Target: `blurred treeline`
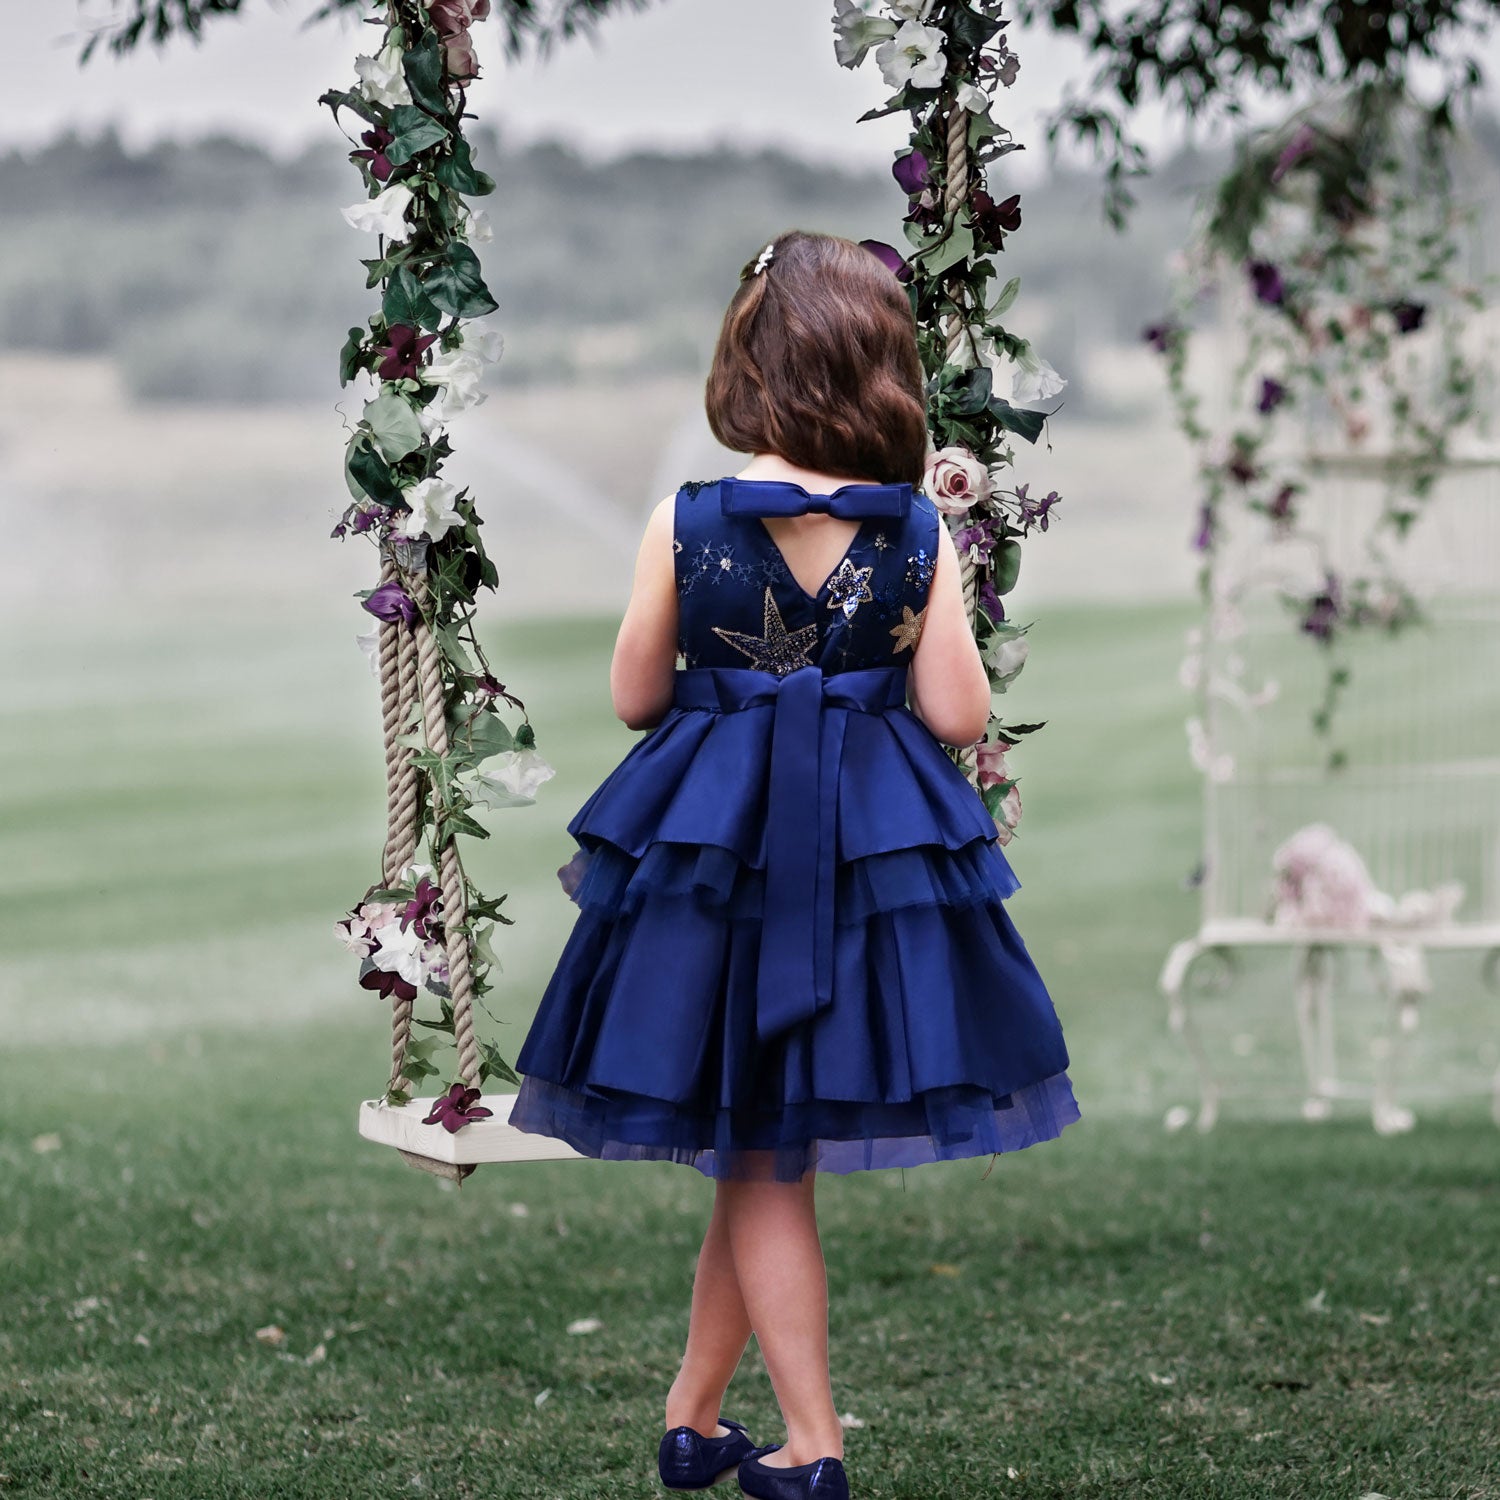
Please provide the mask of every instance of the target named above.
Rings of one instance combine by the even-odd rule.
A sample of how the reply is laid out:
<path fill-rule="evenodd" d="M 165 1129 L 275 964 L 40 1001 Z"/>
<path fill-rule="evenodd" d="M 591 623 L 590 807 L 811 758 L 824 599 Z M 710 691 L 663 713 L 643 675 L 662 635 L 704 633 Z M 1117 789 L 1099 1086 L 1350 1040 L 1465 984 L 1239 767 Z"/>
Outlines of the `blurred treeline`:
<path fill-rule="evenodd" d="M 363 322 L 375 305 L 358 260 L 375 254 L 375 239 L 348 228 L 338 210 L 361 195 L 360 179 L 335 141 L 280 159 L 248 140 L 219 136 L 131 151 L 109 132 L 87 139 L 70 133 L 32 151 L 0 154 L 0 347 L 109 355 L 136 399 L 265 401 L 325 396 L 336 387 L 337 353 L 347 327 Z M 491 217 L 494 240 L 479 247 L 508 346 L 501 381 L 562 381 L 702 371 L 737 272 L 771 233 L 792 226 L 899 242 L 904 200 L 883 164 L 855 173 L 769 151 L 743 152 L 720 147 L 693 154 L 640 151 L 598 163 L 554 142 L 510 146 L 489 126 L 475 130 L 476 159 L 497 179 L 496 193 L 475 203 Z M 1098 346 L 1131 342 L 1164 305 L 1171 254 L 1183 240 L 1194 196 L 1222 170 L 1221 155 L 1178 154 L 1139 186 L 1139 206 L 1125 235 L 1104 225 L 1096 177 L 1062 171 L 1022 192 L 1023 226 L 1004 252 L 1005 269 L 1022 276 L 1023 292 L 1010 321 L 1074 380 L 1067 399 L 1075 417 L 1107 400 L 1078 377 Z M 1493 159 L 1496 131 L 1483 132 Z"/>

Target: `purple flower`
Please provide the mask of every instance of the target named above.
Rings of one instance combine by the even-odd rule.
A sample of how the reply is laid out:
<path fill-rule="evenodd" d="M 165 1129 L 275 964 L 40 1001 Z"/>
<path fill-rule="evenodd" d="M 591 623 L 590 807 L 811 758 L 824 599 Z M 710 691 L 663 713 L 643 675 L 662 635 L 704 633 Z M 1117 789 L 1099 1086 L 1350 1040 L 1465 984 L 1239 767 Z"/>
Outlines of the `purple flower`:
<path fill-rule="evenodd" d="M 1159 354 L 1166 355 L 1171 352 L 1180 338 L 1182 330 L 1169 320 L 1146 326 L 1142 331 L 1142 338 Z"/>
<path fill-rule="evenodd" d="M 388 180 L 393 170 L 392 164 L 386 156 L 384 148 L 395 139 L 394 134 L 383 126 L 378 126 L 362 133 L 361 138 L 366 149 L 350 152 L 351 160 L 362 159 L 369 161 L 372 175 L 377 181 L 384 182 Z"/>
<path fill-rule="evenodd" d="M 993 622 L 1000 623 L 1005 619 L 1003 604 L 991 581 L 987 579 L 979 586 L 977 597 L 978 605 Z"/>
<path fill-rule="evenodd" d="M 1297 492 L 1297 485 L 1288 483 L 1281 487 L 1268 506 L 1268 516 L 1278 522 L 1285 522 L 1290 518 L 1292 502 Z"/>
<path fill-rule="evenodd" d="M 1298 127 L 1281 153 L 1270 174 L 1271 183 L 1276 183 L 1312 150 L 1316 140 L 1316 134 L 1310 125 L 1304 123 Z"/>
<path fill-rule="evenodd" d="M 424 875 L 416 887 L 414 899 L 405 905 L 399 919 L 402 930 L 414 925 L 417 934 L 426 940 L 440 937 L 441 925 L 437 915 L 436 908 L 441 898 L 441 889 Z"/>
<path fill-rule="evenodd" d="M 1284 304 L 1286 296 L 1285 284 L 1279 270 L 1273 263 L 1261 259 L 1247 262 L 1247 270 L 1256 299 L 1266 305 L 1279 307 Z"/>
<path fill-rule="evenodd" d="M 1274 378 L 1268 376 L 1262 378 L 1260 393 L 1257 403 L 1257 411 L 1264 416 L 1272 413 L 1286 397 L 1286 387 Z"/>
<path fill-rule="evenodd" d="M 911 282 L 913 275 L 912 269 L 895 248 L 885 243 L 871 239 L 859 241 L 860 246 L 875 255 L 902 283 Z"/>
<path fill-rule="evenodd" d="M 447 1094 L 436 1099 L 432 1111 L 423 1119 L 422 1124 L 439 1124 L 450 1134 L 456 1133 L 467 1123 L 493 1116 L 493 1110 L 475 1103 L 480 1097 L 480 1089 L 467 1087 L 461 1083 L 455 1083 L 449 1089 Z"/>
<path fill-rule="evenodd" d="M 389 582 L 378 587 L 362 602 L 365 609 L 377 618 L 390 623 L 400 620 L 410 627 L 414 624 L 418 616 L 417 605 L 397 582 Z"/>
<path fill-rule="evenodd" d="M 969 223 L 995 250 L 1003 249 L 1004 233 L 1018 231 L 1022 221 L 1019 195 L 1013 195 L 997 204 L 990 195 L 982 190 L 974 190 L 970 200 L 971 217 Z"/>
<path fill-rule="evenodd" d="M 402 1000 L 410 1001 L 416 998 L 417 991 L 415 986 L 401 977 L 398 972 L 379 969 L 372 966 L 359 980 L 360 986 L 373 991 L 388 999 L 394 994 Z"/>
<path fill-rule="evenodd" d="M 1226 466 L 1226 472 L 1242 485 L 1248 485 L 1259 476 L 1259 471 L 1253 463 L 1251 451 L 1242 444 L 1237 443 Z"/>
<path fill-rule="evenodd" d="M 1389 305 L 1389 310 L 1393 315 L 1398 333 L 1407 334 L 1420 329 L 1425 321 L 1426 305 L 1403 300 Z"/>
<path fill-rule="evenodd" d="M 1211 506 L 1206 503 L 1200 507 L 1199 525 L 1192 544 L 1196 551 L 1207 551 L 1213 544 L 1215 529 L 1215 517 Z"/>
<path fill-rule="evenodd" d="M 418 330 L 407 325 L 396 324 L 387 329 L 388 344 L 377 352 L 382 356 L 377 372 L 382 380 L 397 380 L 416 376 L 422 353 L 439 338 L 437 334 L 420 334 Z"/>
<path fill-rule="evenodd" d="M 1341 593 L 1337 577 L 1329 571 L 1325 576 L 1324 589 L 1308 601 L 1300 629 L 1325 643 L 1331 638 L 1341 613 Z"/>
<path fill-rule="evenodd" d="M 1048 531 L 1050 510 L 1060 502 L 1061 496 L 1057 491 L 1051 491 L 1041 500 L 1033 502 L 1021 492 L 1027 487 L 1021 486 L 1016 490 L 1021 502 L 1020 518 L 1027 529 L 1034 523 L 1044 532 Z"/>
<path fill-rule="evenodd" d="M 909 197 L 914 197 L 930 184 L 930 163 L 922 152 L 914 150 L 898 158 L 893 165 L 892 172 L 897 183 Z"/>

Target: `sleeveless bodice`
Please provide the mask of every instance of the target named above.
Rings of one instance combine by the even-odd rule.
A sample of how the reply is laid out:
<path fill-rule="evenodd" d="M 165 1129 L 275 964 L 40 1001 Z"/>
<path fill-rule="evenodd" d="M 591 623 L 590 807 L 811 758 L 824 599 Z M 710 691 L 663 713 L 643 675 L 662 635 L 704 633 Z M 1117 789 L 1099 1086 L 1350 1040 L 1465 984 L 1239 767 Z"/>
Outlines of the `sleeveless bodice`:
<path fill-rule="evenodd" d="M 750 668 L 785 676 L 801 667 L 817 665 L 828 675 L 871 668 L 909 666 L 919 635 L 937 556 L 939 515 L 929 498 L 915 492 L 905 518 L 868 518 L 860 522 L 846 552 L 815 594 L 808 594 L 796 580 L 760 516 L 723 514 L 719 481 L 685 483 L 675 497 L 674 558 L 679 604 L 679 648 L 685 667 Z"/>

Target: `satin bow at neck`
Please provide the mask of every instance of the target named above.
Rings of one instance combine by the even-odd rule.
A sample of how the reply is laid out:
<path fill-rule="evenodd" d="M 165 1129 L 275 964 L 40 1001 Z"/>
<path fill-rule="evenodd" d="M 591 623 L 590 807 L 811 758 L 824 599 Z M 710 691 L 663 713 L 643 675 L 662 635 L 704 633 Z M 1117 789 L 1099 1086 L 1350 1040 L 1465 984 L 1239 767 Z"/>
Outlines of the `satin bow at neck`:
<path fill-rule="evenodd" d="M 756 669 L 698 668 L 678 670 L 673 684 L 676 707 L 732 713 L 768 707 L 773 711 L 765 827 L 765 896 L 756 993 L 756 1032 L 762 1043 L 817 1014 L 831 1003 L 833 987 L 838 794 L 845 733 L 851 711 L 877 715 L 905 705 L 906 669 L 879 667 L 826 675 L 814 664 L 780 677 Z"/>
<path fill-rule="evenodd" d="M 912 485 L 908 483 L 892 484 L 859 483 L 842 485 L 830 494 L 813 494 L 796 482 L 773 480 L 748 480 L 728 476 L 720 481 L 720 501 L 724 516 L 782 517 L 822 512 L 843 519 L 885 518 L 902 519 L 906 517 L 911 506 Z"/>

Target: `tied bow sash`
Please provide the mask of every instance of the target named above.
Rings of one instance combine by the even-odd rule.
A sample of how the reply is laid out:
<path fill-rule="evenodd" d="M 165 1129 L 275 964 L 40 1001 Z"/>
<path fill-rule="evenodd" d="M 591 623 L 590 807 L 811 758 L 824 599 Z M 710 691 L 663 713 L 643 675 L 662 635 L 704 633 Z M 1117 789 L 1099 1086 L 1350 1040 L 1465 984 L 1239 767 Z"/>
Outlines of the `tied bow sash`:
<path fill-rule="evenodd" d="M 719 484 L 721 511 L 726 516 L 775 517 L 822 513 L 845 519 L 905 519 L 910 509 L 913 488 L 909 483 L 891 484 L 845 484 L 828 495 L 812 494 L 794 481 L 746 480 L 726 476 Z"/>
<path fill-rule="evenodd" d="M 747 668 L 693 668 L 678 671 L 674 686 L 676 707 L 734 712 L 771 705 L 774 711 L 766 818 L 765 898 L 756 999 L 756 1033 L 763 1042 L 812 1017 L 832 1001 L 837 796 L 845 730 L 850 712 L 881 713 L 906 703 L 906 668 L 865 668 L 827 676 L 815 665 L 800 668 L 783 677 Z"/>

